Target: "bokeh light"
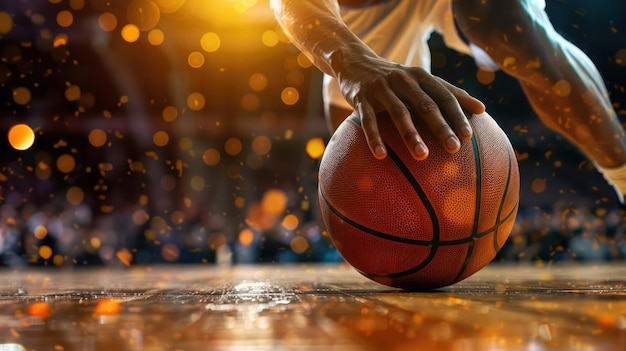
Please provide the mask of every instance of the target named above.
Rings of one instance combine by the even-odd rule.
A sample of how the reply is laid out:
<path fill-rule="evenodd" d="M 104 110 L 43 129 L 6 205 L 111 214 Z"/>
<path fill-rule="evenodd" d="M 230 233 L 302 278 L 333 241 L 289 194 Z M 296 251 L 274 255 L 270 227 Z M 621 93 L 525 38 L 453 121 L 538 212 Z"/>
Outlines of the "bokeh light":
<path fill-rule="evenodd" d="M 228 155 L 235 156 L 237 155 L 242 151 L 243 145 L 240 139 L 232 137 L 226 140 L 224 147 L 225 151 Z"/>
<path fill-rule="evenodd" d="M 203 34 L 200 41 L 200 44 L 203 50 L 210 53 L 217 51 L 220 47 L 221 43 L 221 40 L 218 34 L 212 32 L 208 32 L 204 34 Z"/>
<path fill-rule="evenodd" d="M 115 30 L 118 24 L 118 22 L 117 18 L 114 13 L 109 12 L 105 12 L 101 14 L 100 14 L 98 18 L 98 25 L 100 29 L 107 32 L 111 32 Z"/>
<path fill-rule="evenodd" d="M 125 25 L 124 25 L 121 31 L 122 38 L 126 41 L 130 43 L 134 42 L 138 40 L 140 35 L 140 31 L 138 27 L 136 25 L 132 24 L 127 24 Z"/>
<path fill-rule="evenodd" d="M 282 102 L 286 105 L 294 105 L 299 101 L 300 95 L 299 97 L 299 92 L 296 88 L 292 87 L 287 87 L 282 90 L 281 94 L 281 98 Z"/>
<path fill-rule="evenodd" d="M 194 92 L 189 95 L 187 99 L 187 106 L 193 111 L 198 111 L 204 108 L 206 103 L 206 100 L 203 94 L 198 92 Z"/>
<path fill-rule="evenodd" d="M 160 9 L 152 0 L 132 0 L 129 4 L 127 10 L 127 18 L 130 23 L 135 25 L 140 31 L 147 31 L 155 27 L 159 23 L 160 17 Z"/>
<path fill-rule="evenodd" d="M 168 133 L 164 131 L 158 131 L 153 134 L 153 143 L 157 146 L 162 147 L 166 146 L 169 142 L 170 138 Z"/>
<path fill-rule="evenodd" d="M 298 226 L 299 224 L 299 220 L 297 216 L 293 214 L 288 214 L 283 218 L 282 225 L 285 229 L 291 230 L 295 230 Z"/>
<path fill-rule="evenodd" d="M 272 144 L 271 140 L 267 137 L 262 135 L 255 137 L 252 142 L 252 149 L 255 154 L 263 156 L 269 153 L 271 149 L 272 145 Z"/>
<path fill-rule="evenodd" d="M 250 76 L 249 81 L 249 85 L 252 90 L 257 91 L 261 91 L 265 90 L 268 84 L 268 80 L 265 74 L 261 73 L 255 73 Z"/>
<path fill-rule="evenodd" d="M 615 61 L 618 65 L 625 66 L 626 66 L 626 48 L 620 48 L 615 54 Z"/>
<path fill-rule="evenodd" d="M 75 157 L 69 154 L 64 154 L 60 156 L 57 159 L 56 166 L 57 164 L 57 169 L 63 173 L 69 173 L 73 171 L 74 171 L 76 164 Z"/>
<path fill-rule="evenodd" d="M 159 29 L 153 29 L 148 32 L 148 36 L 147 38 L 149 43 L 155 46 L 161 45 L 164 42 L 165 38 L 165 34 Z"/>
<path fill-rule="evenodd" d="M 82 188 L 75 186 L 73 186 L 68 189 L 66 193 L 66 200 L 71 204 L 76 206 L 81 204 L 84 200 L 85 196 L 85 194 Z"/>
<path fill-rule="evenodd" d="M 19 105 L 27 105 L 31 100 L 31 93 L 29 89 L 25 87 L 18 87 L 13 90 L 13 101 Z"/>
<path fill-rule="evenodd" d="M 205 62 L 205 59 L 203 54 L 197 51 L 195 51 L 190 53 L 187 60 L 190 67 L 195 68 L 199 68 L 203 66 Z"/>
<path fill-rule="evenodd" d="M 56 20 L 58 25 L 62 27 L 70 27 L 72 24 L 74 20 L 73 14 L 69 11 L 65 10 L 61 10 L 57 15 Z"/>
<path fill-rule="evenodd" d="M 238 240 L 241 245 L 246 246 L 251 245 L 254 239 L 254 234 L 251 229 L 246 228 L 241 231 L 238 236 Z"/>
<path fill-rule="evenodd" d="M 261 204 L 261 208 L 263 212 L 271 215 L 277 215 L 281 214 L 285 211 L 287 204 L 288 199 L 286 195 L 282 190 L 278 189 L 270 189 L 264 193 L 262 199 Z"/>
<path fill-rule="evenodd" d="M 203 156 L 203 162 L 208 166 L 216 166 L 220 161 L 220 154 L 218 150 L 213 148 L 211 148 L 204 151 Z"/>
<path fill-rule="evenodd" d="M 319 137 L 315 137 L 308 140 L 306 146 L 306 152 L 310 158 L 315 159 L 319 159 L 323 154 L 325 150 L 325 143 L 323 139 Z"/>
<path fill-rule="evenodd" d="M 26 150 L 30 148 L 34 144 L 35 138 L 35 134 L 31 127 L 25 124 L 16 124 L 9 130 L 8 134 L 8 138 L 9 142 L 14 149 L 19 150 Z"/>
<path fill-rule="evenodd" d="M 89 132 L 88 139 L 90 144 L 95 147 L 101 147 L 105 145 L 107 140 L 107 136 L 105 131 L 101 129 L 93 129 L 93 130 Z"/>
<path fill-rule="evenodd" d="M 13 20 L 12 16 L 8 13 L 3 11 L 0 11 L 0 34 L 6 34 L 8 33 L 12 30 L 13 26 Z"/>
<path fill-rule="evenodd" d="M 262 35 L 262 41 L 264 45 L 268 47 L 272 47 L 276 46 L 279 42 L 279 40 L 278 36 L 276 32 L 272 30 L 267 30 L 269 31 L 265 31 Z"/>
<path fill-rule="evenodd" d="M 178 110 L 176 107 L 172 106 L 168 106 L 163 109 L 162 113 L 162 117 L 165 122 L 173 122 L 178 116 Z"/>

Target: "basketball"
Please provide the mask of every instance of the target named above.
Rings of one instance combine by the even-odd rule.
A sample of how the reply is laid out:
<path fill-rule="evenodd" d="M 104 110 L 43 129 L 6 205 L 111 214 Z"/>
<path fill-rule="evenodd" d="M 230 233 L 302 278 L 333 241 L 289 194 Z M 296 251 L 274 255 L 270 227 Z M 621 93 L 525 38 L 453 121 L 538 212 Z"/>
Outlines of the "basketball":
<path fill-rule="evenodd" d="M 344 121 L 330 139 L 320 164 L 318 193 L 323 220 L 332 242 L 344 259 L 364 276 L 384 285 L 412 290 L 429 290 L 451 285 L 472 275 L 492 261 L 510 234 L 517 214 L 519 198 L 519 173 L 517 161 L 509 139 L 488 113 L 467 117 L 473 129 L 473 139 L 461 141 L 461 149 L 452 155 L 443 149 L 421 120 L 414 120 L 417 129 L 429 149 L 429 157 L 419 162 L 411 157 L 390 118 L 381 114 L 378 119 L 379 130 L 387 148 L 388 156 L 382 160 L 375 159 L 368 147 L 358 117 L 354 114 Z"/>

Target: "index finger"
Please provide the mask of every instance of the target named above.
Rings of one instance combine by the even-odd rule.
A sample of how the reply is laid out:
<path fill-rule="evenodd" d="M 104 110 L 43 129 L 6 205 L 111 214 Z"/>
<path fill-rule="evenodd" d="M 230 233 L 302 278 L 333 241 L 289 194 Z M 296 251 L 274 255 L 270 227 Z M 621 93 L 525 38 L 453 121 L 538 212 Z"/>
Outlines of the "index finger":
<path fill-rule="evenodd" d="M 387 152 L 385 145 L 380 135 L 377 123 L 376 114 L 371 105 L 367 103 L 359 103 L 357 106 L 357 111 L 360 117 L 363 131 L 365 135 L 367 143 L 374 157 L 380 160 L 386 158 Z"/>

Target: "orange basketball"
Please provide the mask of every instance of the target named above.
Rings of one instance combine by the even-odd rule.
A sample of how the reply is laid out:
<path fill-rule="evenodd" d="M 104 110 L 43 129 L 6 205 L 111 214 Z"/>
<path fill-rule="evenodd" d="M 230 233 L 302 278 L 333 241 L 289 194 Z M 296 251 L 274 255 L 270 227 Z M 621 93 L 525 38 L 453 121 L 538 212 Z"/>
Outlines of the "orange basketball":
<path fill-rule="evenodd" d="M 427 160 L 416 161 L 410 155 L 391 120 L 385 116 L 378 117 L 380 133 L 387 147 L 388 157 L 382 160 L 375 159 L 368 148 L 358 117 L 354 114 L 341 124 L 328 143 L 319 168 L 319 198 L 324 222 L 333 243 L 344 259 L 363 275 L 377 282 L 390 286 L 414 290 L 427 290 L 450 285 L 466 278 L 486 266 L 495 256 L 510 234 L 517 214 L 519 198 L 519 173 L 517 161 L 509 140 L 498 124 L 486 113 L 469 117 L 474 132 L 472 140 L 462 141 L 461 150 L 452 155 L 443 149 L 421 120 L 415 120 L 415 124 L 430 151 Z"/>

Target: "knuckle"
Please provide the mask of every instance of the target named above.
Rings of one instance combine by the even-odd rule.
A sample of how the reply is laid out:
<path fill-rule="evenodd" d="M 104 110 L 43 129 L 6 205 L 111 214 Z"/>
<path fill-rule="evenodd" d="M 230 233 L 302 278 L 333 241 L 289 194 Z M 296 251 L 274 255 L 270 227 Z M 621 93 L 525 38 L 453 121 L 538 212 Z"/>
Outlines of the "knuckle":
<path fill-rule="evenodd" d="M 438 106 L 437 105 L 433 100 L 429 99 L 421 99 L 418 104 L 419 112 L 423 114 L 429 114 L 437 111 L 438 110 Z"/>
<path fill-rule="evenodd" d="M 403 140 L 406 142 L 411 142 L 415 140 L 419 139 L 419 133 L 415 130 L 410 130 L 403 134 Z"/>
<path fill-rule="evenodd" d="M 434 133 L 435 135 L 442 136 L 446 136 L 452 134 L 454 134 L 448 124 L 441 124 L 435 128 Z"/>
<path fill-rule="evenodd" d="M 399 118 L 404 116 L 408 111 L 405 105 L 401 103 L 395 103 L 390 105 L 388 109 L 387 108 L 389 115 L 393 118 Z"/>

